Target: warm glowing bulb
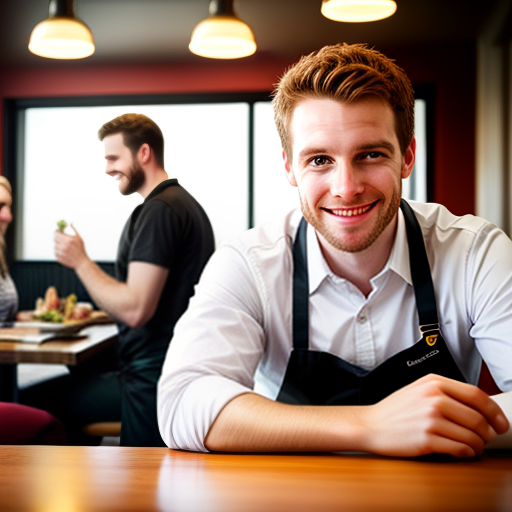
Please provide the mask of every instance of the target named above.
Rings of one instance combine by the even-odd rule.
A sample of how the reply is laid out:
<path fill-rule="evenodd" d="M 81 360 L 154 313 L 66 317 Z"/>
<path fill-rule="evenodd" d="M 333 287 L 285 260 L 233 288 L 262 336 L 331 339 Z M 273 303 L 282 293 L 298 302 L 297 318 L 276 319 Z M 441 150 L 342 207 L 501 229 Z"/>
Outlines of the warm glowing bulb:
<path fill-rule="evenodd" d="M 353 22 L 365 22 L 374 21 L 386 18 L 394 14 L 397 10 L 397 6 L 395 0 L 323 0 L 321 10 L 323 15 L 328 18 L 336 21 Z"/>
<path fill-rule="evenodd" d="M 85 24 L 75 18 L 63 17 L 52 17 L 38 24 L 32 32 L 28 47 L 31 52 L 37 55 L 44 57 L 58 59 L 77 59 L 87 57 L 94 53 L 95 48 L 93 38 L 91 33 Z"/>
<path fill-rule="evenodd" d="M 232 59 L 244 57 L 254 54 L 256 50 L 256 45 L 253 33 L 248 25 L 234 16 L 227 16 L 215 15 L 204 20 L 197 25 L 193 32 L 189 48 L 192 53 L 205 57 L 223 59 Z"/>

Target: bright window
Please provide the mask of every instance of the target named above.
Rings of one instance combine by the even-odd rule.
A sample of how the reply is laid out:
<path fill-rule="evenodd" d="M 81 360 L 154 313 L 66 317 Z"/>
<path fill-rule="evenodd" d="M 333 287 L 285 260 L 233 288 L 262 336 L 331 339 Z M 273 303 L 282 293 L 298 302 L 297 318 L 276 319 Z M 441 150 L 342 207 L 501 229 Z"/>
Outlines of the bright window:
<path fill-rule="evenodd" d="M 247 190 L 248 186 L 248 105 L 244 103 L 222 104 L 154 105 L 110 107 L 32 108 L 25 111 L 25 128 L 24 167 L 21 208 L 17 209 L 18 224 L 16 260 L 53 260 L 53 233 L 60 218 L 72 222 L 85 241 L 89 256 L 96 261 L 110 261 L 115 260 L 118 240 L 125 222 L 134 208 L 143 199 L 137 194 L 121 196 L 116 181 L 104 173 L 105 166 L 103 144 L 98 140 L 97 133 L 102 124 L 123 113 L 134 112 L 147 115 L 159 125 L 164 135 L 165 145 L 164 157 L 166 170 L 171 178 L 175 177 L 203 205 L 213 224 L 217 243 L 247 228 L 248 222 Z"/>

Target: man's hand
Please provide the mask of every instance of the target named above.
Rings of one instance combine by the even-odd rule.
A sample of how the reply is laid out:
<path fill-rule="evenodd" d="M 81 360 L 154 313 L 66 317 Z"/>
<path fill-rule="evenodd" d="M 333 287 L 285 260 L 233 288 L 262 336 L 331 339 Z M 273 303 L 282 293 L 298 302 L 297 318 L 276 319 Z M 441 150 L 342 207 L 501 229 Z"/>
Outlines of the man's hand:
<path fill-rule="evenodd" d="M 365 451 L 384 455 L 399 456 L 418 456 L 433 453 L 442 453 L 460 457 L 471 457 L 482 454 L 485 445 L 497 435 L 506 432 L 509 427 L 508 421 L 499 407 L 485 392 L 474 386 L 435 375 L 428 375 L 394 393 L 375 405 L 368 407 L 362 418 L 366 436 Z"/>
<path fill-rule="evenodd" d="M 70 225 L 75 234 L 73 235 L 69 235 L 56 231 L 54 235 L 54 250 L 57 261 L 61 264 L 65 266 L 76 270 L 84 261 L 88 260 L 83 240 L 72 224 Z"/>

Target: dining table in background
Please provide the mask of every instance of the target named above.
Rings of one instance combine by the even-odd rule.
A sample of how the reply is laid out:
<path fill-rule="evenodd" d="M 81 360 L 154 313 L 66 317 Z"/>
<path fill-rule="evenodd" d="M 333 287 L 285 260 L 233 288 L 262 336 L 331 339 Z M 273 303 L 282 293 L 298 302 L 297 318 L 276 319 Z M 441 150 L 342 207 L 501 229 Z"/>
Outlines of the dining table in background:
<path fill-rule="evenodd" d="M 486 455 L 472 460 L 401 459 L 359 454 L 210 454 L 183 452 L 160 448 L 17 446 L 0 446 L 0 508 L 1 512 L 60 511 L 93 512 L 107 511 L 216 512 L 322 512 L 326 511 L 453 512 L 512 512 L 512 458 Z"/>
<path fill-rule="evenodd" d="M 72 337 L 48 340 L 41 343 L 0 341 L 0 401 L 12 402 L 17 400 L 18 383 L 17 378 L 17 364 L 22 363 L 51 364 L 60 364 L 73 366 L 78 365 L 107 349 L 117 342 L 117 327 L 113 324 L 106 324 L 102 325 L 94 325 L 84 328 L 80 333 L 80 337 Z"/>

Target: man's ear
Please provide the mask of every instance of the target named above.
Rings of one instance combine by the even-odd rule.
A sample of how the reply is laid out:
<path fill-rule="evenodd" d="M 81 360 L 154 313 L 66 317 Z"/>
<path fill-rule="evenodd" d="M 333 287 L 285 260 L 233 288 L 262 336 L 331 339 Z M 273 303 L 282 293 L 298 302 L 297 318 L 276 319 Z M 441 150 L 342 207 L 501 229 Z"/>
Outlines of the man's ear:
<path fill-rule="evenodd" d="M 148 163 L 151 158 L 152 154 L 152 152 L 150 147 L 147 143 L 143 143 L 145 144 L 142 144 L 137 153 L 137 158 L 139 162 L 140 166 Z"/>
<path fill-rule="evenodd" d="M 402 179 L 408 178 L 410 175 L 413 169 L 415 161 L 416 140 L 414 136 L 404 154 L 402 167 L 401 174 Z"/>
<path fill-rule="evenodd" d="M 294 174 L 290 161 L 289 161 L 285 151 L 283 150 L 282 154 L 284 163 L 286 176 L 288 180 L 291 185 L 297 187 L 297 183 Z"/>

